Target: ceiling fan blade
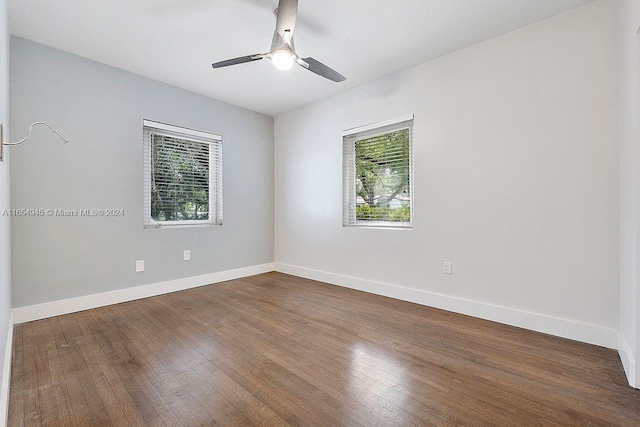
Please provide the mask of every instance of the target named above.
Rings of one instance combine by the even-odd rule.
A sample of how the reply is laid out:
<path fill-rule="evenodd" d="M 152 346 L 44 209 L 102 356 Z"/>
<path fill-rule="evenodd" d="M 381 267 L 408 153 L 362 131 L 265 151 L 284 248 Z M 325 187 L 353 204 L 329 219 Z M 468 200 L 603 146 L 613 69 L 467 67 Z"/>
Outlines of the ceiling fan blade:
<path fill-rule="evenodd" d="M 263 59 L 265 56 L 265 54 L 257 54 L 253 55 L 245 56 L 213 63 L 212 66 L 215 69 L 243 63 L 255 61 Z"/>
<path fill-rule="evenodd" d="M 295 27 L 298 5 L 298 0 L 279 0 L 277 11 L 276 28 L 276 32 L 282 37 L 285 31 L 289 30 L 292 35 Z"/>
<path fill-rule="evenodd" d="M 334 70 L 311 57 L 303 58 L 302 59 L 308 66 L 308 67 L 303 64 L 300 64 L 302 67 L 307 69 L 312 72 L 335 82 L 341 82 L 346 80 L 346 77 Z"/>

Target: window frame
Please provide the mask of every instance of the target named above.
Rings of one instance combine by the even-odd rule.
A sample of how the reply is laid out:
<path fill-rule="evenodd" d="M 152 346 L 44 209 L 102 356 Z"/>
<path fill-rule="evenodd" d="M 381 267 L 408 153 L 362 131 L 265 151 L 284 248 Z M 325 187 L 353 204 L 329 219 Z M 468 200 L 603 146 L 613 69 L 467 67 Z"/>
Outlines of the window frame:
<path fill-rule="evenodd" d="M 414 226 L 414 127 L 414 115 L 412 114 L 388 120 L 347 129 L 343 131 L 343 165 L 342 169 L 343 175 L 343 227 L 354 228 L 413 230 Z M 398 131 L 409 128 L 409 161 L 410 217 L 409 222 L 357 220 L 356 208 L 357 204 L 357 187 L 355 147 L 358 141 Z M 351 158 L 353 162 L 347 167 L 347 163 Z M 349 171 L 351 176 L 346 176 Z M 362 135 L 359 139 L 358 134 Z"/>
<path fill-rule="evenodd" d="M 211 133 L 144 119 L 143 125 L 144 170 L 143 175 L 143 203 L 144 229 L 222 226 L 222 220 L 222 136 Z M 163 136 L 208 145 L 209 175 L 209 216 L 208 220 L 156 221 L 151 216 L 151 210 L 152 156 L 153 135 Z M 146 133 L 148 129 L 149 135 L 147 139 Z"/>

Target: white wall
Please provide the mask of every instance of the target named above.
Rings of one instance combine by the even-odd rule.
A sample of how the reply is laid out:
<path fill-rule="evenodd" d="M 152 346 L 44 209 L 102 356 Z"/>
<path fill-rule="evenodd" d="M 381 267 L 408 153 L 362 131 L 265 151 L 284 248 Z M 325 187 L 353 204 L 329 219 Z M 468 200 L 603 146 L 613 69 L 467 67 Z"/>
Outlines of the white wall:
<path fill-rule="evenodd" d="M 20 139 L 32 121 L 46 121 L 61 129 L 73 140 L 65 145 L 46 129 L 36 128 L 29 142 L 12 149 L 11 194 L 12 208 L 73 209 L 125 209 L 123 217 L 17 217 L 12 219 L 13 307 L 19 307 L 207 274 L 273 262 L 273 118 L 164 84 L 20 38 L 11 37 L 11 118 L 13 139 Z M 222 226 L 172 229 L 143 229 L 143 155 L 142 132 L 143 118 L 216 133 L 223 136 L 224 222 Z M 135 260 L 145 260 L 145 273 L 135 273 Z M 182 260 L 183 249 L 191 249 L 191 261 Z"/>
<path fill-rule="evenodd" d="M 636 0 L 621 0 L 619 12 L 620 70 L 620 164 L 621 188 L 620 207 L 621 211 L 620 246 L 620 269 L 621 273 L 620 306 L 620 353 L 630 384 L 640 386 L 640 374 L 636 367 L 639 354 L 640 330 L 640 316 L 638 312 L 640 305 L 640 277 L 638 273 L 640 266 L 638 261 L 640 241 L 638 237 L 640 218 L 638 193 L 640 189 L 638 172 L 640 165 L 638 154 L 638 74 L 639 70 L 637 53 L 639 48 L 638 30 L 640 26 L 640 2 Z"/>
<path fill-rule="evenodd" d="M 614 347 L 619 320 L 619 173 L 618 106 L 617 1 L 605 0 L 592 3 L 280 116 L 275 121 L 275 260 L 282 270 L 313 276 L 313 270 L 340 275 L 336 281 L 358 278 L 486 304 L 511 310 L 505 319 L 520 312 L 544 316 L 550 323 L 567 321 L 587 335 L 546 331 Z M 348 228 L 341 227 L 341 133 L 343 129 L 415 113 L 415 226 L 413 231 Z M 453 276 L 442 275 L 443 261 L 453 261 Z"/>
<path fill-rule="evenodd" d="M 0 162 L 0 426 L 4 422 L 6 403 L 4 393 L 8 393 L 8 372 L 5 372 L 5 368 L 8 364 L 10 357 L 6 358 L 6 349 L 10 324 L 11 299 L 10 266 L 11 261 L 10 252 L 10 218 L 1 215 L 2 211 L 9 208 L 9 162 L 7 150 L 4 151 L 5 158 L 4 162 Z M 4 138 L 8 138 L 9 112 L 9 38 L 7 22 L 7 0 L 0 0 L 0 121 L 4 126 Z"/>

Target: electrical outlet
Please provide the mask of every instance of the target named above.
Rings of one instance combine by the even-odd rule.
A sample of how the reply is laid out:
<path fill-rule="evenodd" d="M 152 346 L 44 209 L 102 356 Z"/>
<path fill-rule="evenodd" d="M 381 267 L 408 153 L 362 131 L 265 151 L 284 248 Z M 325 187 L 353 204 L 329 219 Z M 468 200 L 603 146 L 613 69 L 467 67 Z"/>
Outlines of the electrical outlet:
<path fill-rule="evenodd" d="M 136 263 L 136 272 L 142 272 L 146 269 L 145 268 L 144 260 L 137 260 Z"/>
<path fill-rule="evenodd" d="M 190 250 L 184 250 L 183 253 L 183 260 L 186 261 L 190 260 Z"/>
<path fill-rule="evenodd" d="M 444 262 L 444 264 L 443 273 L 446 274 L 451 275 L 452 273 L 452 263 L 450 262 Z"/>

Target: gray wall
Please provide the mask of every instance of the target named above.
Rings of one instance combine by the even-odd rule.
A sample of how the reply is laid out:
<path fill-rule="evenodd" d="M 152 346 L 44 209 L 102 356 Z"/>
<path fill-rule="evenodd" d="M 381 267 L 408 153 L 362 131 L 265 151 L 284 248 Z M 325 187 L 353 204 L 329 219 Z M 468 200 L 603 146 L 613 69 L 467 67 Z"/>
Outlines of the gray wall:
<path fill-rule="evenodd" d="M 640 371 L 636 365 L 640 359 L 640 235 L 640 212 L 638 204 L 640 192 L 640 142 L 638 138 L 638 101 L 640 50 L 640 37 L 637 32 L 640 25 L 640 3 L 636 0 L 622 0 L 619 5 L 620 110 L 620 175 L 621 179 L 620 199 L 620 326 L 621 358 L 630 383 L 640 389 Z"/>
<path fill-rule="evenodd" d="M 584 324 L 585 332 L 599 326 L 608 337 L 618 327 L 619 275 L 619 191 L 617 2 L 607 0 L 594 2 L 277 117 L 275 121 L 275 262 L 327 273 L 403 287 Z M 411 231 L 342 227 L 342 130 L 415 113 L 414 134 L 414 227 Z M 443 261 L 453 261 L 453 275 L 443 275 Z"/>
<path fill-rule="evenodd" d="M 11 37 L 11 125 L 13 138 L 21 138 L 32 121 L 48 121 L 68 134 L 73 141 L 65 146 L 45 128 L 37 128 L 31 141 L 12 150 L 11 203 L 14 208 L 72 209 L 93 208 L 123 208 L 125 217 L 19 217 L 11 219 L 13 306 L 17 307 L 272 262 L 273 258 L 273 118 L 243 109 L 16 37 Z M 142 126 L 143 118 L 216 133 L 223 136 L 224 224 L 220 227 L 207 227 L 152 230 L 143 229 L 142 195 L 143 164 Z M 146 272 L 134 273 L 137 259 L 145 259 Z M 191 261 L 182 261 L 183 249 L 191 249 Z"/>
<path fill-rule="evenodd" d="M 11 305 L 10 265 L 11 261 L 10 250 L 10 218 L 1 215 L 2 211 L 9 208 L 9 161 L 5 156 L 5 161 L 0 163 L 0 384 L 2 384 L 5 349 Z M 7 127 L 9 118 L 8 109 L 9 99 L 8 95 L 9 87 L 9 39 L 7 21 L 7 0 L 0 0 L 0 123 Z M 5 414 L 0 411 L 0 426 L 4 420 Z M 0 408 L 3 408 L 3 403 L 0 399 Z M 5 127 L 5 140 L 7 130 Z"/>

